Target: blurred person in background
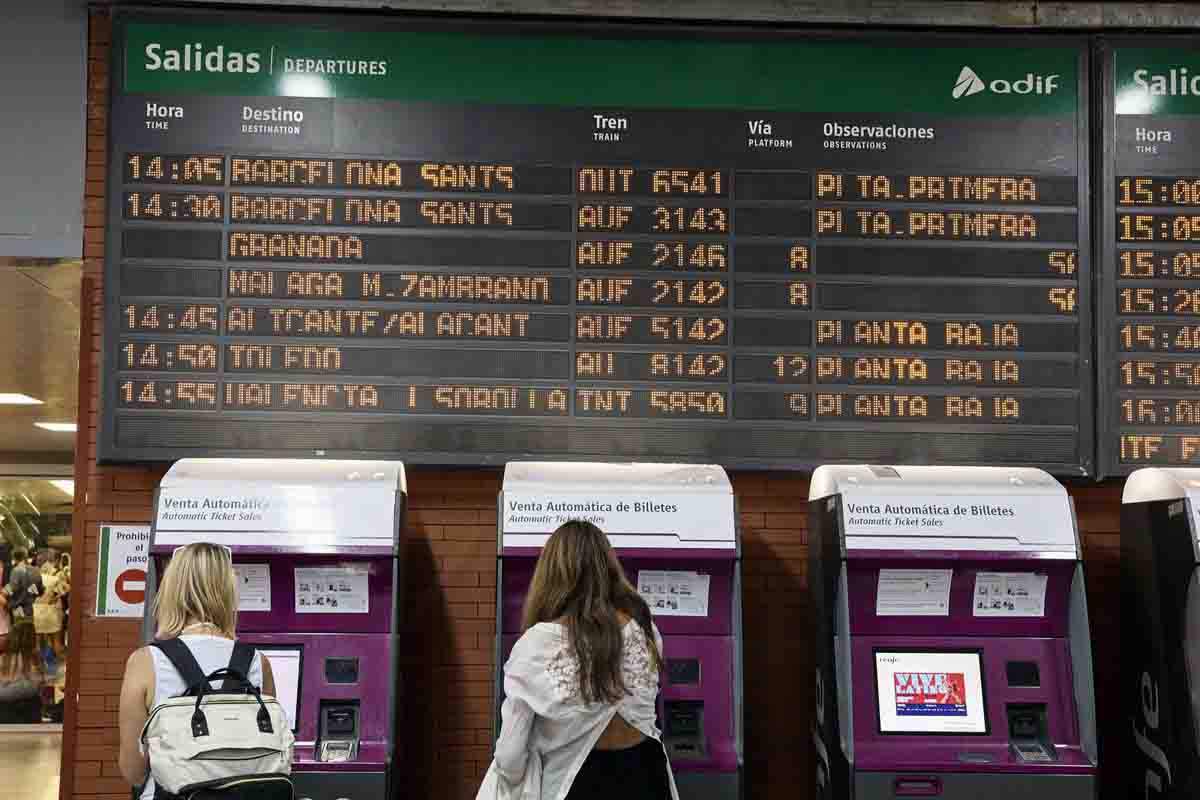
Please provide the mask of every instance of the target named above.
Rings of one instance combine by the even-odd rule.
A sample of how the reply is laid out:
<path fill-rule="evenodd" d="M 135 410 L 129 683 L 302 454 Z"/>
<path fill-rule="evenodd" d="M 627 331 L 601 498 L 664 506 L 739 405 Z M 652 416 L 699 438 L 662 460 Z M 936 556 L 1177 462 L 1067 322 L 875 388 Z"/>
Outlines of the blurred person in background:
<path fill-rule="evenodd" d="M 34 602 L 41 593 L 42 581 L 40 572 L 31 564 L 29 551 L 23 548 L 15 548 L 13 552 L 13 566 L 4 591 L 7 596 L 12 622 L 10 637 L 10 652 L 15 658 L 15 678 L 20 679 L 34 679 L 40 672 L 40 660 L 36 654 L 36 636 L 33 619 Z"/>
<path fill-rule="evenodd" d="M 42 591 L 34 602 L 33 612 L 35 632 L 37 636 L 37 648 L 45 663 L 47 674 L 55 674 L 65 652 L 63 645 L 63 626 L 64 616 L 62 599 L 69 591 L 69 577 L 58 567 L 59 561 L 58 554 L 52 551 L 43 556 L 40 571 L 42 582 Z"/>
<path fill-rule="evenodd" d="M 10 650 L 11 619 L 7 594 L 0 589 L 0 681 L 8 681 L 13 679 L 13 660 Z M 0 559 L 0 587 L 5 586 L 5 578 L 8 572 L 7 559 Z"/>
<path fill-rule="evenodd" d="M 41 714 L 43 722 L 62 722 L 62 699 L 65 693 L 65 663 L 63 599 L 69 591 L 69 573 L 61 569 L 58 553 L 52 550 L 42 556 L 41 563 L 42 592 L 34 602 L 34 627 L 37 638 L 37 651 L 47 681 L 41 688 Z"/>

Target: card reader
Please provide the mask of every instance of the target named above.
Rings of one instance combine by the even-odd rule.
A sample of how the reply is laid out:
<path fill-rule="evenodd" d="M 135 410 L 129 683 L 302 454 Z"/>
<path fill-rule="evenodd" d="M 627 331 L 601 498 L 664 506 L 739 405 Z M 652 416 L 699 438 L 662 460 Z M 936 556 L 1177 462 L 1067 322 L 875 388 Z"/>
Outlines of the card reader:
<path fill-rule="evenodd" d="M 708 757 L 708 750 L 704 727 L 704 701 L 664 701 L 664 741 L 671 760 L 702 760 Z"/>
<path fill-rule="evenodd" d="M 1046 714 L 1046 705 L 1039 703 L 1023 703 L 1006 705 L 1011 749 L 1019 761 L 1029 763 L 1051 763 L 1058 760 L 1055 748 L 1049 737 Z"/>
<path fill-rule="evenodd" d="M 322 701 L 320 708 L 319 735 L 317 747 L 317 761 L 332 763 L 351 761 L 357 757 L 359 741 L 359 710 L 358 701 Z"/>

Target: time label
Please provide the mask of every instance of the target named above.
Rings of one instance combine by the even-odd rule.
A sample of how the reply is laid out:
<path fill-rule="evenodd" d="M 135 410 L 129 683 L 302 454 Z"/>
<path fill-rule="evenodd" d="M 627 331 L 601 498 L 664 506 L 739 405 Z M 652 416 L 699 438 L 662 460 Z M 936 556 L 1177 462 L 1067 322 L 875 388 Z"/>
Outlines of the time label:
<path fill-rule="evenodd" d="M 127 304 L 122 307 L 121 317 L 124 330 L 134 332 L 176 333 L 187 334 L 212 334 L 219 333 L 220 321 L 220 308 L 214 304 L 190 304 L 157 303 L 153 304 Z"/>
<path fill-rule="evenodd" d="M 1175 391 L 1191 391 L 1200 390 L 1200 361 L 1179 361 L 1121 360 L 1118 371 L 1119 383 L 1122 387 L 1151 388 Z"/>
<path fill-rule="evenodd" d="M 122 369 L 130 371 L 168 371 L 213 372 L 217 371 L 219 350 L 217 345 L 208 343 L 185 343 L 150 341 L 124 341 L 120 346 Z"/>
<path fill-rule="evenodd" d="M 124 196 L 124 218 L 130 220 L 170 221 L 177 220 L 213 222 L 222 222 L 224 218 L 224 200 L 219 194 L 211 193 L 126 192 Z"/>
<path fill-rule="evenodd" d="M 1165 206 L 1200 206 L 1200 176 L 1155 177 L 1122 176 L 1117 178 L 1117 202 L 1121 205 Z"/>
<path fill-rule="evenodd" d="M 1179 399 L 1123 396 L 1118 406 L 1119 423 L 1127 425 L 1150 426 L 1200 426 L 1200 399 Z"/>
<path fill-rule="evenodd" d="M 1122 288 L 1118 290 L 1118 312 L 1124 315 L 1200 316 L 1200 288 L 1166 288 L 1145 287 L 1141 288 Z"/>
<path fill-rule="evenodd" d="M 1190 280 L 1200 278 L 1200 249 L 1194 250 L 1122 250 L 1117 253 L 1118 277 L 1124 279 L 1161 279 Z"/>
<path fill-rule="evenodd" d="M 129 153 L 124 160 L 124 182 L 130 183 L 189 184 L 219 186 L 225 183 L 225 160 L 223 156 L 195 154 L 183 155 L 173 155 L 157 153 Z"/>
<path fill-rule="evenodd" d="M 1117 239 L 1121 242 L 1200 242 L 1200 214 L 1118 214 L 1117 219 Z"/>
<path fill-rule="evenodd" d="M 160 409 L 215 410 L 218 405 L 218 383 L 214 381 L 163 381 L 125 380 L 118 383 L 118 401 L 124 408 Z"/>

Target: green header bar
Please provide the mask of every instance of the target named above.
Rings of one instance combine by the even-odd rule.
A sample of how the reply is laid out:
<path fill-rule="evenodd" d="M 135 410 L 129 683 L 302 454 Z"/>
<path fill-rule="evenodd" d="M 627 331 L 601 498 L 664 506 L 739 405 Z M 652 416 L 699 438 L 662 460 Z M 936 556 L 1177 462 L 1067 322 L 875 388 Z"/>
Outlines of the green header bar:
<path fill-rule="evenodd" d="M 999 46 L 944 47 L 914 38 L 913 46 L 892 45 L 889 41 L 778 40 L 735 41 L 681 34 L 679 38 L 620 40 L 571 35 L 528 35 L 258 26 L 232 23 L 220 26 L 131 22 L 125 26 L 124 89 L 130 93 L 289 96 L 372 99 L 418 102 L 633 108 L 891 113 L 918 112 L 951 115 L 1074 115 L 1078 99 L 1078 47 L 1019 48 Z"/>
<path fill-rule="evenodd" d="M 1122 48 L 1114 51 L 1114 69 L 1115 107 L 1117 115 L 1177 115 L 1200 114 L 1200 49 Z"/>

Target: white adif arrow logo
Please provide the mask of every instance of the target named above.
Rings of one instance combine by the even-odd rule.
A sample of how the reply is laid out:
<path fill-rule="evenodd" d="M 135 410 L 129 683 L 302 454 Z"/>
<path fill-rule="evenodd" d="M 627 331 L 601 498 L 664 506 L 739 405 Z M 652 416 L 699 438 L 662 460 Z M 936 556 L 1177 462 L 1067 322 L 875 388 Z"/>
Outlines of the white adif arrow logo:
<path fill-rule="evenodd" d="M 952 92 L 952 98 L 957 99 L 985 91 L 985 86 L 983 82 L 970 66 L 964 66 L 959 74 Z"/>

